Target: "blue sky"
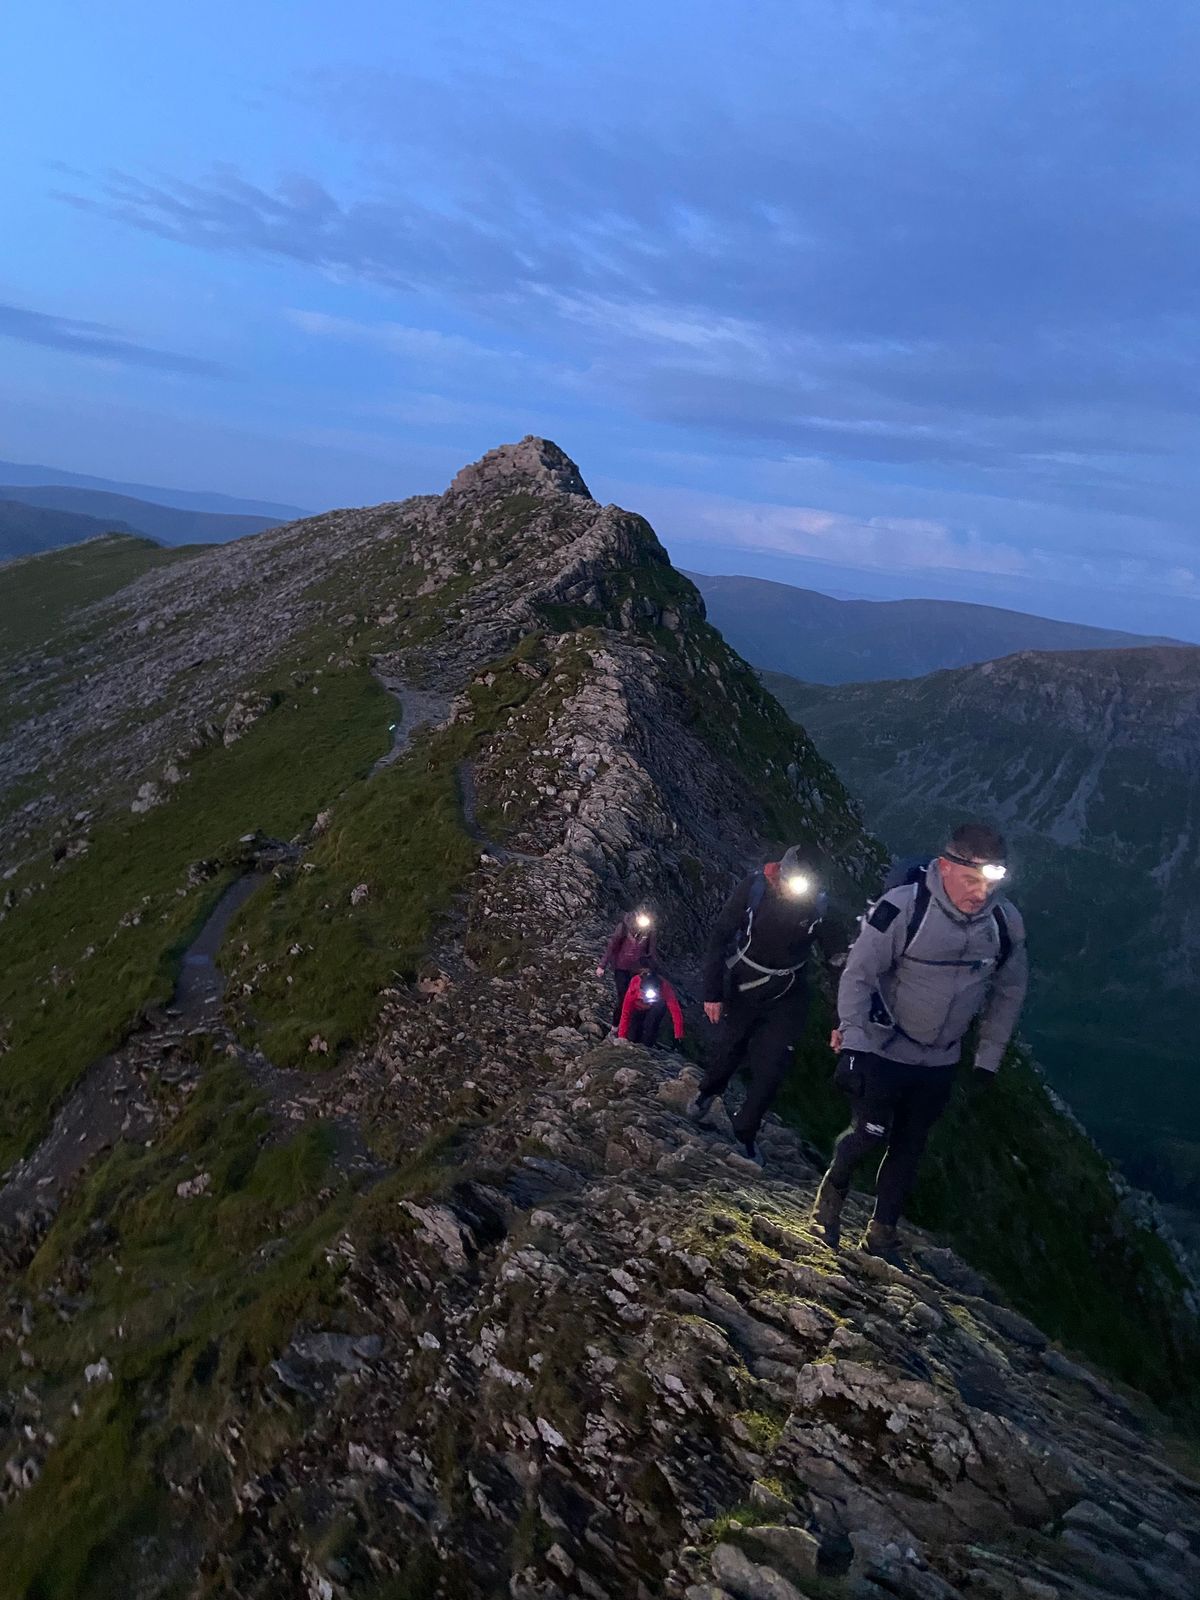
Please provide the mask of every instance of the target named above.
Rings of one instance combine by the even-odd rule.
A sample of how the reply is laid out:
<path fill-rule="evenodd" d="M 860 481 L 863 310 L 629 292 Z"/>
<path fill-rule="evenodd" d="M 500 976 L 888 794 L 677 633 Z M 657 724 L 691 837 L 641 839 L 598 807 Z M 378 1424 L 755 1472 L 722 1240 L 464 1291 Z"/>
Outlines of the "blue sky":
<path fill-rule="evenodd" d="M 594 491 L 650 515 L 678 563 L 876 595 L 942 594 L 1200 639 L 1197 293 L 1200 13 L 1188 3 L 922 4 L 676 0 L 580 7 L 557 3 L 211 0 L 203 7 L 48 0 L 9 9 L 0 64 L 0 202 L 7 225 L 0 263 L 0 458 L 319 507 L 439 490 L 462 462 L 527 431 L 550 435 L 578 460 Z"/>

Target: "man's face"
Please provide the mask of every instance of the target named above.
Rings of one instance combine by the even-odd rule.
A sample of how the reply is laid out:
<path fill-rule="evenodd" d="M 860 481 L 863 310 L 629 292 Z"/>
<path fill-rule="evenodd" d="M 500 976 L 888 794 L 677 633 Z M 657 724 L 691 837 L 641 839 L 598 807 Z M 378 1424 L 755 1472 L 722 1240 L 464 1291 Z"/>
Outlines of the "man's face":
<path fill-rule="evenodd" d="M 950 860 L 943 856 L 939 858 L 939 867 L 943 885 L 951 902 L 958 910 L 968 915 L 976 913 L 984 907 L 995 885 L 984 876 L 981 864 L 968 866 Z"/>

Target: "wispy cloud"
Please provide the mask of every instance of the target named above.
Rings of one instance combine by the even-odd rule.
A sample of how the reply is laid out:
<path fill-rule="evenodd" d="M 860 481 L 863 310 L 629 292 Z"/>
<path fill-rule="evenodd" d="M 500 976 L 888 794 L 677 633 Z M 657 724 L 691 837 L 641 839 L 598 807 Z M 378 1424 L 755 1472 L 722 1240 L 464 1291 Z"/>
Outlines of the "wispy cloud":
<path fill-rule="evenodd" d="M 95 359 L 171 373 L 214 376 L 225 375 L 225 369 L 218 364 L 200 358 L 166 351 L 140 343 L 103 324 L 58 316 L 8 304 L 0 304 L 0 336 Z"/>
<path fill-rule="evenodd" d="M 286 320 L 303 332 L 316 337 L 371 347 L 420 363 L 444 365 L 477 364 L 483 362 L 524 363 L 529 359 L 524 352 L 497 348 L 458 334 L 410 326 L 390 321 L 368 322 L 312 310 L 290 308 L 285 311 Z"/>
<path fill-rule="evenodd" d="M 611 30 L 565 11 L 553 30 L 516 26 L 499 0 L 477 0 L 474 25 L 395 69 L 373 63 L 321 69 L 291 89 L 305 116 L 288 175 L 255 162 L 63 177 L 70 205 L 191 250 L 310 270 L 315 308 L 291 312 L 292 325 L 315 340 L 357 345 L 385 386 L 394 370 L 364 352 L 393 356 L 412 393 L 388 393 L 396 422 L 435 418 L 467 438 L 484 408 L 513 400 L 538 418 L 603 418 L 593 432 L 620 433 L 626 462 L 646 445 L 680 463 L 669 474 L 729 490 L 721 530 L 750 548 L 872 566 L 1033 580 L 1052 561 L 1090 581 L 1120 585 L 1126 555 L 1138 585 L 1188 570 L 1200 476 L 1200 372 L 1192 356 L 1200 326 L 1193 264 L 1200 245 L 1199 193 L 1184 154 L 1200 139 L 1200 106 L 1192 82 L 1198 22 L 1187 0 L 1163 0 L 1152 27 L 1131 31 L 1125 6 L 1093 9 L 1081 34 L 1076 10 L 1020 0 L 999 9 L 928 0 L 730 7 L 713 0 L 618 1 Z M 754 478 L 765 458 L 796 471 L 794 486 L 770 485 L 753 507 Z M 822 474 L 846 490 L 821 512 Z"/>
<path fill-rule="evenodd" d="M 858 518 L 817 508 L 722 501 L 701 508 L 687 528 L 692 540 L 735 546 L 748 550 L 799 557 L 865 569 L 885 568 L 902 573 L 957 571 L 1011 577 L 1028 575 L 1036 564 L 1027 552 L 1008 544 L 991 541 L 974 532 L 956 532 L 942 522 L 911 518 L 885 517 Z"/>

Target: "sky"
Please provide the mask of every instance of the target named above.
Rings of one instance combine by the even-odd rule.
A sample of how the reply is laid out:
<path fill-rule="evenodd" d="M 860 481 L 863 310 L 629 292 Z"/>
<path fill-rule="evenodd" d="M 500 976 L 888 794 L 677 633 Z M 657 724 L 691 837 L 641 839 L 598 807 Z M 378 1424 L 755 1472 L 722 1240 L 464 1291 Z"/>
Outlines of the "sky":
<path fill-rule="evenodd" d="M 603 7 L 487 0 L 210 0 L 201 8 L 121 0 L 16 0 L 0 22 L 0 459 L 319 508 L 439 491 L 463 463 L 528 432 L 553 437 L 579 464 L 595 495 L 647 514 L 681 567 L 745 573 L 873 597 L 941 595 L 1200 640 L 1199 492 L 1200 11 L 1188 0 L 884 4 L 873 0 L 611 0 Z"/>

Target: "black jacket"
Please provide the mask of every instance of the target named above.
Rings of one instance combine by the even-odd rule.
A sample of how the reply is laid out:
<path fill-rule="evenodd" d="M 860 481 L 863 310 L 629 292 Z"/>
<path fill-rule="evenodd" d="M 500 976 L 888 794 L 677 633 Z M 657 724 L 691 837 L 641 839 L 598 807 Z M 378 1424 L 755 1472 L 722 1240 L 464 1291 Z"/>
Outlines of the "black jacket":
<path fill-rule="evenodd" d="M 827 958 L 843 953 L 848 941 L 827 913 L 818 920 L 812 900 L 795 899 L 771 886 L 770 881 L 754 913 L 751 944 L 747 955 L 762 966 L 782 969 L 796 966 L 805 961 L 814 943 L 819 944 Z M 757 874 L 749 874 L 742 880 L 726 902 L 713 927 L 703 967 L 703 996 L 705 1003 L 729 999 L 727 957 L 740 945 L 746 922 L 752 884 Z M 756 1004 L 772 1001 L 805 980 L 799 972 L 791 985 L 786 979 L 773 979 L 758 988 L 736 994 L 737 1000 Z M 740 965 L 733 974 L 734 981 L 762 976 Z"/>

